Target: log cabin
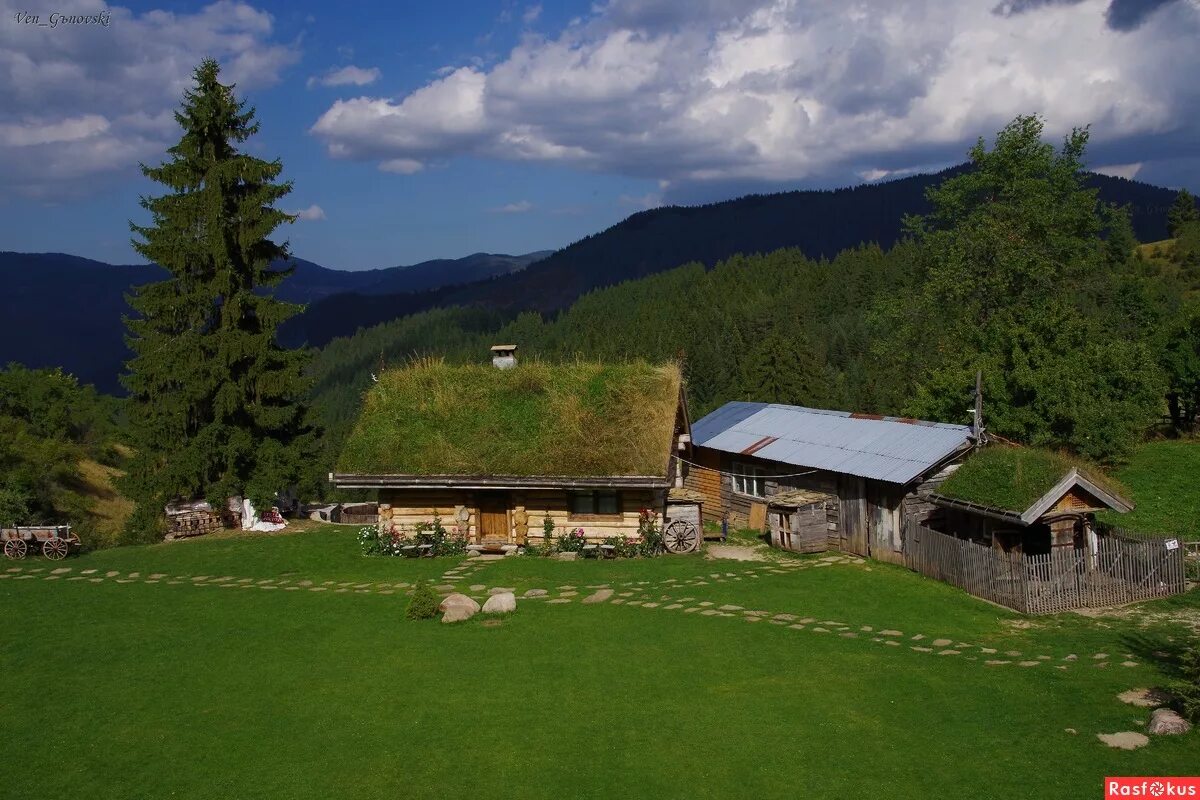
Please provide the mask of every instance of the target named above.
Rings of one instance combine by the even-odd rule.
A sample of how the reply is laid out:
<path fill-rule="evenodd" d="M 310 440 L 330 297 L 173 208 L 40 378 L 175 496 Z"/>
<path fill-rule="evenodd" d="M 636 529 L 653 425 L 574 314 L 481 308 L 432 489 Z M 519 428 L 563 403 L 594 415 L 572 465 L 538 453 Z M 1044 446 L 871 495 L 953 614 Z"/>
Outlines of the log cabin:
<path fill-rule="evenodd" d="M 597 542 L 611 536 L 639 537 L 639 513 L 648 507 L 661 515 L 677 476 L 677 453 L 686 446 L 689 423 L 679 366 L 634 361 L 622 364 L 517 362 L 514 344 L 494 348 L 493 364 L 454 365 L 428 358 L 382 374 L 365 398 L 364 407 L 330 479 L 335 487 L 378 490 L 380 526 L 406 534 L 437 517 L 445 528 L 484 550 L 509 551 L 527 543 L 540 543 L 548 530 L 556 537 L 581 528 L 588 541 Z"/>
<path fill-rule="evenodd" d="M 703 494 L 705 519 L 768 532 L 774 545 L 801 552 L 832 549 L 903 564 L 903 531 L 906 520 L 924 523 L 936 509 L 928 495 L 975 446 L 976 438 L 969 426 L 758 402 L 731 402 L 695 422 L 691 431 L 692 455 L 685 471 L 684 486 Z"/>

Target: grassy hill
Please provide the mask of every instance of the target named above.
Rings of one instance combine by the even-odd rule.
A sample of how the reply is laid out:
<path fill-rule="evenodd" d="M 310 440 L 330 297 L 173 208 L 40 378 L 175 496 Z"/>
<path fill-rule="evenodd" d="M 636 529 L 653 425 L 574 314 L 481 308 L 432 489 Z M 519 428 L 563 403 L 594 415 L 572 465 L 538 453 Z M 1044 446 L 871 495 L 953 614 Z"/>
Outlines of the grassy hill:
<path fill-rule="evenodd" d="M 1105 513 L 1101 518 L 1117 526 L 1136 531 L 1172 535 L 1195 540 L 1200 539 L 1200 439 L 1150 441 L 1137 449 L 1127 465 L 1116 471 L 1116 476 L 1129 490 L 1135 509 L 1127 514 Z"/>

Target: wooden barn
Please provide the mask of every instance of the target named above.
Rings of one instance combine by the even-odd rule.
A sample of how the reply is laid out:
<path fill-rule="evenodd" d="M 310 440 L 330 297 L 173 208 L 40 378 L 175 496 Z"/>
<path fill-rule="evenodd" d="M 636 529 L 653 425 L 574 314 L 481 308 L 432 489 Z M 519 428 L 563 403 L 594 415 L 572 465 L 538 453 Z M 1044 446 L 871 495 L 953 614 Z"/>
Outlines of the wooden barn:
<path fill-rule="evenodd" d="M 685 474 L 685 485 L 704 496 L 704 516 L 711 521 L 728 520 L 730 525 L 768 531 L 776 545 L 806 553 L 828 548 L 903 564 L 903 533 L 905 520 L 927 521 L 936 508 L 927 495 L 974 446 L 973 430 L 967 426 L 765 403 L 732 402 L 693 423 L 692 429 L 693 454 Z"/>
<path fill-rule="evenodd" d="M 439 360 L 425 360 L 382 374 L 366 397 L 362 413 L 330 478 L 336 487 L 379 490 L 379 525 L 406 533 L 438 516 L 446 528 L 487 549 L 504 550 L 543 539 L 547 519 L 557 535 L 580 528 L 591 542 L 615 535 L 637 538 L 642 508 L 664 513 L 668 491 L 676 482 L 677 452 L 686 445 L 689 426 L 678 365 L 572 363 L 558 365 L 516 362 L 514 345 L 496 351 L 494 365 L 451 365 Z"/>
<path fill-rule="evenodd" d="M 929 497 L 942 511 L 931 520 L 930 528 L 1007 552 L 1040 555 L 1062 548 L 1095 550 L 1096 532 L 1095 513 L 1105 509 L 1125 514 L 1133 505 L 1120 494 L 1120 490 L 1096 470 L 1091 470 L 1064 455 L 1035 448 L 993 447 L 982 450 L 962 465 Z"/>

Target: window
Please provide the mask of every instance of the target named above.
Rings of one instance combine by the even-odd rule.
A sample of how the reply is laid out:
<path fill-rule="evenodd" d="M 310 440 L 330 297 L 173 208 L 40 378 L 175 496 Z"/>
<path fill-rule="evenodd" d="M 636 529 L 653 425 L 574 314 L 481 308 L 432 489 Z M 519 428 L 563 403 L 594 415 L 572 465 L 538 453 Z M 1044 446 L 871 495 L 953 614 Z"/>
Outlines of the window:
<path fill-rule="evenodd" d="M 734 463 L 732 467 L 733 479 L 733 490 L 738 493 L 758 497 L 765 497 L 765 471 L 760 467 L 743 463 Z"/>
<path fill-rule="evenodd" d="M 615 515 L 620 513 L 620 506 L 618 493 L 613 490 L 588 490 L 570 492 L 568 496 L 569 511 L 571 515 Z"/>

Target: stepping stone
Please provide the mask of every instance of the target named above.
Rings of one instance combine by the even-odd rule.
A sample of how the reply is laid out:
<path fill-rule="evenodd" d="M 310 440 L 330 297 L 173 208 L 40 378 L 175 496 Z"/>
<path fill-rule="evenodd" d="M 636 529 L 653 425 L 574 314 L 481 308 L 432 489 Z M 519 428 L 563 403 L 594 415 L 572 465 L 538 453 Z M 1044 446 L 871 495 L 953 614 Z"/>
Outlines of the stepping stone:
<path fill-rule="evenodd" d="M 625 591 L 627 592 L 622 592 L 618 595 L 621 597 L 630 597 L 634 595 L 635 593 L 631 591 Z"/>
<path fill-rule="evenodd" d="M 160 580 L 166 577 L 166 574 L 162 573 L 154 573 L 149 576 L 150 579 L 155 580 Z"/>
<path fill-rule="evenodd" d="M 318 587 L 310 587 L 308 591 L 315 592 L 319 592 L 328 591 L 327 587 L 320 586 Z"/>
<path fill-rule="evenodd" d="M 480 584 L 474 584 L 469 587 L 470 591 L 478 592 L 487 589 L 486 585 Z"/>
<path fill-rule="evenodd" d="M 572 585 L 564 585 L 557 588 L 561 591 L 569 591 L 574 590 L 577 588 Z"/>
<path fill-rule="evenodd" d="M 719 610 L 726 611 L 735 611 L 742 610 L 744 607 L 736 605 L 727 604 L 719 607 Z"/>
<path fill-rule="evenodd" d="M 1121 666 L 1126 667 L 1134 667 L 1138 666 L 1138 662 L 1132 661 L 1125 661 L 1121 663 Z"/>
<path fill-rule="evenodd" d="M 67 567 L 61 567 L 53 570 L 51 574 L 59 574 L 59 575 L 67 573 L 71 571 L 71 568 Z"/>
<path fill-rule="evenodd" d="M 494 587 L 488 590 L 488 595 L 493 595 L 507 593 L 515 593 L 516 589 L 511 587 Z"/>
<path fill-rule="evenodd" d="M 923 634 L 917 634 L 911 637 L 912 642 L 913 641 L 918 641 L 922 640 L 926 638 Z"/>
<path fill-rule="evenodd" d="M 946 649 L 937 653 L 941 656 L 954 655 L 959 655 L 961 651 L 952 649 Z"/>
<path fill-rule="evenodd" d="M 884 645 L 899 647 L 900 643 L 896 641 L 892 640 L 881 640 Z"/>
<path fill-rule="evenodd" d="M 447 591 L 451 592 L 455 591 L 457 587 L 452 584 L 442 584 L 434 587 L 435 591 Z"/>
<path fill-rule="evenodd" d="M 49 581 L 56 580 L 60 580 L 60 577 L 55 575 L 49 575 L 44 578 L 44 580 Z"/>
<path fill-rule="evenodd" d="M 639 606 L 645 601 L 641 600 L 634 600 L 632 601 L 628 601 L 627 604 L 629 606 Z"/>
<path fill-rule="evenodd" d="M 933 648 L 922 646 L 910 646 L 910 649 L 919 652 L 927 652 L 925 653 L 933 652 Z"/>
<path fill-rule="evenodd" d="M 931 643 L 933 647 L 945 647 L 953 643 L 951 639 L 940 638 L 932 641 Z"/>
<path fill-rule="evenodd" d="M 104 577 L 114 577 L 120 574 L 120 572 L 118 571 L 107 571 Z"/>
<path fill-rule="evenodd" d="M 828 628 L 822 627 L 813 627 L 811 631 L 821 633 L 830 632 Z"/>
<path fill-rule="evenodd" d="M 1004 665 L 1012 663 L 1011 661 L 1005 660 L 986 660 L 984 665 L 993 666 Z"/>
<path fill-rule="evenodd" d="M 664 606 L 664 610 L 676 610 L 683 607 L 683 605 L 679 603 L 675 603 Z M 585 601 L 586 603 L 586 598 Z"/>
<path fill-rule="evenodd" d="M 284 591 L 297 591 L 301 589 L 301 587 L 297 585 L 290 586 L 284 587 Z M 391 594 L 391 592 L 383 592 L 386 594 Z"/>
<path fill-rule="evenodd" d="M 980 648 L 980 651 L 985 654 L 994 654 L 998 651 L 994 648 L 988 648 Z"/>
<path fill-rule="evenodd" d="M 1021 651 L 1010 650 L 1005 652 L 1005 655 L 1012 657 L 1018 657 L 1022 655 Z"/>
<path fill-rule="evenodd" d="M 769 622 L 774 625 L 778 625 L 781 626 L 786 625 L 789 623 L 785 620 L 770 619 Z"/>
<path fill-rule="evenodd" d="M 747 616 L 742 618 L 748 622 L 757 622 L 762 621 L 763 618 L 759 617 L 751 616 Z"/>
<path fill-rule="evenodd" d="M 618 597 L 612 600 L 610 604 L 619 605 L 628 602 L 623 598 Z M 693 608 L 688 610 L 694 610 Z"/>
<path fill-rule="evenodd" d="M 802 630 L 806 628 L 806 625 L 797 623 L 789 625 L 790 629 L 798 630 Z"/>
<path fill-rule="evenodd" d="M 594 604 L 604 602 L 612 598 L 614 592 L 610 589 L 599 589 L 589 596 L 584 598 L 581 602 L 585 604 Z M 681 607 L 677 603 L 674 608 Z"/>
<path fill-rule="evenodd" d="M 99 583 L 103 581 L 103 578 L 88 578 L 89 582 L 95 583 Z"/>
<path fill-rule="evenodd" d="M 710 616 L 721 613 L 714 609 L 703 609 L 700 613 L 705 616 Z"/>
<path fill-rule="evenodd" d="M 1017 665 L 1024 667 L 1032 667 L 1040 665 L 1041 662 L 1036 660 L 1025 660 L 1027 661 L 1022 661 Z"/>
<path fill-rule="evenodd" d="M 551 599 L 546 602 L 549 604 L 561 604 L 570 603 L 571 601 L 570 599 L 562 598 L 557 598 L 555 599 Z"/>
<path fill-rule="evenodd" d="M 1150 740 L 1146 735 L 1136 732 L 1121 732 L 1110 734 L 1098 734 L 1097 737 L 1103 743 L 1112 748 L 1127 750 L 1133 750 L 1143 747 L 1148 744 Z"/>
<path fill-rule="evenodd" d="M 1104 653 L 1097 653 L 1091 657 L 1096 660 L 1102 660 L 1108 658 L 1108 654 Z"/>
<path fill-rule="evenodd" d="M 579 593 L 576 591 L 565 591 L 560 593 L 560 597 L 573 597 L 578 596 Z"/>
<path fill-rule="evenodd" d="M 810 617 L 800 618 L 799 622 L 805 624 L 811 624 L 815 622 L 815 618 Z"/>
<path fill-rule="evenodd" d="M 879 635 L 884 636 L 897 637 L 903 635 L 901 631 L 889 629 L 881 630 Z"/>
<path fill-rule="evenodd" d="M 782 613 L 774 615 L 773 619 L 777 620 L 786 621 L 794 621 L 796 618 L 796 616 L 792 614 Z"/>
<path fill-rule="evenodd" d="M 702 607 L 708 607 L 714 605 L 712 602 L 708 601 L 703 601 L 698 604 Z"/>
<path fill-rule="evenodd" d="M 641 606 L 644 608 L 657 608 L 660 604 L 656 602 L 646 602 Z"/>
<path fill-rule="evenodd" d="M 858 638 L 858 634 L 852 631 L 848 631 L 838 634 L 844 638 Z"/>
<path fill-rule="evenodd" d="M 1095 664 L 1096 669 L 1097 668 L 1105 668 L 1110 664 L 1107 662 L 1099 662 Z"/>
<path fill-rule="evenodd" d="M 313 582 L 309 580 L 302 580 L 297 583 L 297 587 L 309 587 L 313 585 Z"/>
<path fill-rule="evenodd" d="M 1040 655 L 1036 657 L 1040 660 L 1051 660 L 1051 657 L 1048 655 Z"/>
<path fill-rule="evenodd" d="M 141 577 L 140 572 L 134 571 L 136 572 L 132 572 L 127 575 L 128 578 L 137 578 Z M 58 572 L 58 570 L 54 570 L 54 572 Z"/>
<path fill-rule="evenodd" d="M 538 588 L 533 588 L 526 591 L 522 596 L 526 598 L 532 598 L 545 597 L 549 594 L 547 590 Z"/>
<path fill-rule="evenodd" d="M 865 632 L 873 632 L 873 629 L 874 630 L 872 626 L 864 625 L 865 626 L 861 626 L 860 631 Z"/>

